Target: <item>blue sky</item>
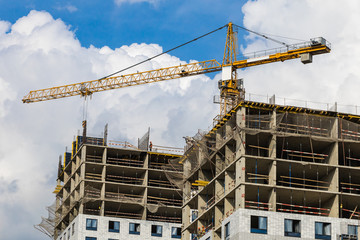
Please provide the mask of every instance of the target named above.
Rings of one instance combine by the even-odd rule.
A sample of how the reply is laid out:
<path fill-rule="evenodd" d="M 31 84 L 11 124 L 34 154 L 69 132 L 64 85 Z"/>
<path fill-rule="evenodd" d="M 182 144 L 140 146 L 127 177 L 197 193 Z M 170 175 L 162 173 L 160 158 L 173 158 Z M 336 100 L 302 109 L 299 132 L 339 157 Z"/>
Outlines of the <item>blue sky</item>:
<path fill-rule="evenodd" d="M 333 104 L 336 100 L 339 106 L 360 105 L 360 69 L 360 32 L 356 30 L 360 21 L 360 0 L 339 1 L 335 0 L 265 0 L 243 1 L 217 0 L 119 0 L 97 1 L 48 1 L 38 0 L 10 1 L 0 0 L 0 239 L 12 240 L 23 239 L 32 240 L 47 239 L 47 237 L 34 229 L 33 225 L 41 222 L 41 216 L 46 216 L 45 206 L 51 205 L 54 200 L 52 192 L 55 188 L 58 159 L 81 127 L 83 99 L 76 97 L 31 104 L 23 104 L 20 99 L 30 90 L 96 79 L 155 55 L 223 25 L 230 21 L 256 31 L 300 39 L 322 36 L 332 43 L 332 53 L 314 57 L 312 64 L 303 65 L 297 60 L 258 66 L 239 71 L 239 77 L 244 78 L 246 92 L 263 96 L 275 94 L 278 99 L 285 98 L 307 100 L 308 105 L 312 102 Z M 88 135 L 100 136 L 105 124 L 109 122 L 109 139 L 134 143 L 151 127 L 151 141 L 156 145 L 184 147 L 183 136 L 194 136 L 199 129 L 208 130 L 213 118 L 219 113 L 219 106 L 212 103 L 214 95 L 218 95 L 217 82 L 221 77 L 218 73 L 207 76 L 203 75 L 94 94 L 89 104 L 88 115 Z M 139 66 L 134 71 L 141 71 L 176 65 L 194 60 L 222 59 L 226 34 L 225 30 Z M 274 45 L 241 32 L 239 36 L 242 51 L 249 52 L 267 49 Z"/>
<path fill-rule="evenodd" d="M 165 50 L 185 42 L 221 26 L 231 21 L 241 25 L 243 15 L 240 7 L 247 1 L 241 0 L 237 1 L 225 0 L 177 0 L 167 1 L 161 0 L 154 3 L 145 1 L 132 3 L 131 1 L 118 4 L 112 1 L 87 1 L 83 0 L 71 1 L 45 1 L 41 0 L 11 1 L 1 0 L 0 18 L 14 23 L 19 18 L 25 15 L 32 9 L 48 11 L 55 18 L 60 18 L 76 32 L 76 36 L 85 47 L 92 45 L 96 47 L 108 46 L 113 48 L 134 43 L 157 43 Z M 225 29 L 192 45 L 178 50 L 173 54 L 185 60 L 195 59 L 204 60 L 222 58 L 226 33 Z"/>

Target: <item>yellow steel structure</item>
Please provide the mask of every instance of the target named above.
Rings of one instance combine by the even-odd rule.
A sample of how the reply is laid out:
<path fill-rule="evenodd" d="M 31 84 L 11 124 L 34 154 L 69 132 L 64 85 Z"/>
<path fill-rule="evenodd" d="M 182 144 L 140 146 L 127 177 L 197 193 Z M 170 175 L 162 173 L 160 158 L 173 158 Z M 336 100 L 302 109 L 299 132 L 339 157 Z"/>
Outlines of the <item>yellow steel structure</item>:
<path fill-rule="evenodd" d="M 330 52 L 330 44 L 323 38 L 317 38 L 310 41 L 277 49 L 260 52 L 242 60 L 237 60 L 237 36 L 231 21 L 228 26 L 224 55 L 222 64 L 215 60 L 211 60 L 170 67 L 142 72 L 111 77 L 61 86 L 31 91 L 22 99 L 23 103 L 29 103 L 49 100 L 73 96 L 89 96 L 96 92 L 156 82 L 219 71 L 224 70 L 229 72 L 227 80 L 223 78 L 219 83 L 220 95 L 220 120 L 227 112 L 238 104 L 240 100 L 244 99 L 243 94 L 243 89 L 241 83 L 237 78 L 236 70 L 242 68 L 276 62 L 284 61 L 297 58 L 302 58 L 302 63 L 308 63 L 312 61 L 312 56 Z"/>
<path fill-rule="evenodd" d="M 54 188 L 56 189 L 52 192 L 56 194 L 62 189 L 63 185 L 58 185 Z"/>
<path fill-rule="evenodd" d="M 230 64 L 236 61 L 237 51 L 237 37 L 236 32 L 234 32 L 233 24 L 231 22 L 228 24 L 227 37 L 225 45 L 223 61 L 223 65 Z"/>
<path fill-rule="evenodd" d="M 209 182 L 210 181 L 196 180 L 195 179 L 195 183 L 192 183 L 192 186 L 206 186 Z"/>

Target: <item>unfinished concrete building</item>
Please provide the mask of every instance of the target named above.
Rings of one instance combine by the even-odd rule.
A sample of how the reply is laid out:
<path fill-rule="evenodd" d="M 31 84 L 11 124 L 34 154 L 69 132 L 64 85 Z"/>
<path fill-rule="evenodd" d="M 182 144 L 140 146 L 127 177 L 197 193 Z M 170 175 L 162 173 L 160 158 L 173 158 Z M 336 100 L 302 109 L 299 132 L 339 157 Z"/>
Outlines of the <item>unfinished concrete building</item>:
<path fill-rule="evenodd" d="M 244 101 L 234 108 L 208 133 L 200 134 L 189 140 L 184 157 L 184 187 L 183 220 L 182 239 L 291 239 L 295 238 L 308 239 L 357 239 L 360 213 L 360 116 L 296 107 L 283 106 L 256 102 Z"/>
<path fill-rule="evenodd" d="M 171 153 L 174 149 L 167 148 L 165 153 L 148 142 L 148 135 L 139 141 L 139 146 L 135 147 L 127 143 L 113 142 L 106 144 L 106 137 L 98 138 L 78 136 L 73 143 L 73 149 L 71 153 L 65 153 L 64 162 L 59 168 L 58 185 L 56 192 L 55 229 L 54 239 L 62 240 L 131 239 L 153 239 L 168 239 L 181 237 L 181 218 L 182 194 L 180 189 L 167 180 L 166 173 L 182 173 L 182 166 L 175 161 L 170 160 L 180 158 L 180 153 Z"/>

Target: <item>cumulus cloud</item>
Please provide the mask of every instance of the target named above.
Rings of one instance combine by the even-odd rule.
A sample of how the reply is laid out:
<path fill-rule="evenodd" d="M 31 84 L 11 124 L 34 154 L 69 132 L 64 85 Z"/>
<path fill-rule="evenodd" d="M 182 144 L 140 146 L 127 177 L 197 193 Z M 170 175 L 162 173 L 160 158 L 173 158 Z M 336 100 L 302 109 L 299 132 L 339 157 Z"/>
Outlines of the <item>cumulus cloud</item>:
<path fill-rule="evenodd" d="M 96 79 L 163 52 L 162 47 L 156 44 L 136 43 L 114 49 L 105 46 L 101 48 L 92 47 L 84 48 L 70 29 L 62 20 L 53 18 L 48 12 L 32 11 L 28 15 L 19 19 L 13 24 L 0 20 L 0 187 L 0 237 L 6 239 L 46 239 L 31 226 L 38 223 L 41 215 L 46 215 L 45 206 L 50 205 L 54 199 L 53 191 L 56 183 L 58 156 L 65 151 L 65 146 L 69 146 L 81 125 L 84 101 L 78 97 L 31 104 L 22 104 L 21 99 L 28 91 L 43 88 Z M 207 116 L 213 116 L 217 110 L 210 101 L 217 84 L 208 83 L 210 79 L 204 75 L 190 78 L 134 87 L 94 94 L 88 105 L 89 135 L 98 136 L 102 133 L 105 124 L 109 123 L 109 138 L 115 140 L 125 140 L 134 143 L 151 127 L 151 139 L 154 144 L 182 147 L 183 143 L 182 135 L 193 135 L 196 129 L 210 125 L 212 119 Z M 130 70 L 128 72 L 142 71 L 186 63 L 175 56 L 165 54 L 160 57 Z M 196 120 L 190 122 L 191 116 L 197 116 Z M 13 231 L 16 227 L 21 227 L 21 231 Z"/>
<path fill-rule="evenodd" d="M 65 145 L 70 146 L 73 136 L 81 126 L 83 100 L 77 97 L 25 105 L 21 103 L 21 98 L 30 90 L 96 79 L 162 52 L 161 45 L 137 43 L 113 49 L 106 46 L 99 48 L 92 46 L 88 48 L 83 47 L 68 25 L 59 19 L 55 19 L 47 12 L 32 11 L 27 15 L 17 20 L 14 24 L 0 20 L 0 197 L 0 235 L 2 239 L 24 239 L 35 240 L 46 239 L 31 226 L 41 220 L 39 215 L 46 215 L 44 206 L 51 204 L 54 198 L 52 192 L 55 186 L 58 156 L 65 151 Z M 316 0 L 270 0 L 247 1 L 243 8 L 245 27 L 261 32 L 287 36 L 300 39 L 322 36 L 332 42 L 332 53 L 314 57 L 314 64 L 303 65 L 297 60 L 254 67 L 239 71 L 239 76 L 245 78 L 245 86 L 248 92 L 314 100 L 355 104 L 360 100 L 356 91 L 360 86 L 359 58 L 360 52 L 360 32 L 353 30 L 358 28 L 360 3 L 356 0 L 342 1 L 340 8 L 337 0 L 320 1 Z M 216 85 L 219 75 L 212 80 L 205 76 L 201 76 L 104 92 L 93 95 L 88 107 L 89 135 L 100 135 L 106 122 L 110 125 L 109 139 L 124 140 L 136 143 L 136 139 L 144 134 L 148 127 L 151 126 L 151 137 L 153 144 L 183 146 L 182 136 L 193 135 L 198 128 L 205 129 L 219 110 L 211 102 L 213 94 L 219 94 Z M 175 56 L 165 54 L 159 58 L 134 68 L 130 72 L 141 71 L 185 63 Z M 250 35 L 242 49 L 247 52 L 274 46 Z M 117 0 L 118 5 L 125 2 Z M 149 1 L 152 5 L 157 1 Z"/>
<path fill-rule="evenodd" d="M 10 109 L 8 109 L 6 104 L 7 102 L 15 99 L 15 91 L 12 90 L 9 86 L 9 84 L 2 79 L 0 77 L 0 93 L 2 93 L 0 96 L 0 118 L 5 116 L 7 112 Z"/>
<path fill-rule="evenodd" d="M 114 0 L 115 4 L 119 6 L 122 4 L 127 3 L 131 4 L 138 3 L 146 2 L 151 4 L 154 5 L 158 4 L 161 1 L 159 0 Z"/>
<path fill-rule="evenodd" d="M 0 35 L 4 34 L 10 29 L 11 23 L 6 21 L 0 21 Z"/>
<path fill-rule="evenodd" d="M 330 54 L 314 56 L 312 64 L 304 65 L 298 59 L 281 63 L 275 63 L 247 69 L 240 72 L 245 78 L 245 85 L 248 91 L 265 95 L 274 93 L 279 96 L 291 98 L 306 99 L 312 101 L 333 102 L 337 101 L 343 104 L 349 104 L 358 105 L 360 98 L 355 90 L 360 84 L 359 58 L 360 50 L 358 43 L 360 39 L 360 32 L 355 30 L 360 19 L 358 12 L 360 8 L 360 2 L 355 0 L 343 1 L 340 6 L 338 1 L 327 1 L 325 6 L 322 1 L 304 0 L 296 0 L 292 1 L 282 0 L 269 1 L 263 0 L 249 1 L 243 6 L 244 20 L 245 27 L 259 32 L 270 33 L 277 35 L 300 39 L 309 39 L 315 37 L 322 36 L 332 43 L 332 50 Z M 275 46 L 260 39 L 250 35 L 247 44 L 244 48 L 244 53 Z"/>

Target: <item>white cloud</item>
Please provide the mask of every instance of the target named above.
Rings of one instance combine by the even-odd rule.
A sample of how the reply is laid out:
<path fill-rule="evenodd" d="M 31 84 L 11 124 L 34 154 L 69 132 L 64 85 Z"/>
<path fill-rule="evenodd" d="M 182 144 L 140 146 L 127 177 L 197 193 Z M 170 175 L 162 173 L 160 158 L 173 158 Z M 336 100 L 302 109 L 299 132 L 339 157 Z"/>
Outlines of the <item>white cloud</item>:
<path fill-rule="evenodd" d="M 69 145 L 80 126 L 82 118 L 82 99 L 76 97 L 26 105 L 21 103 L 21 99 L 29 90 L 95 79 L 131 65 L 161 52 L 161 46 L 154 44 L 134 44 L 113 49 L 106 46 L 98 48 L 92 46 L 88 48 L 82 47 L 75 35 L 65 23 L 45 12 L 31 11 L 28 15 L 21 18 L 12 25 L 8 22 L 0 21 L 0 219 L 0 235 L 2 239 L 23 239 L 36 240 L 45 238 L 31 227 L 40 220 L 40 215 L 46 215 L 44 206 L 51 204 L 54 198 L 52 194 L 55 184 L 58 155 L 64 151 L 64 146 Z M 245 27 L 258 31 L 302 39 L 319 36 L 323 36 L 331 42 L 333 49 L 330 54 L 315 56 L 312 64 L 302 65 L 299 60 L 271 64 L 249 68 L 240 72 L 240 77 L 245 77 L 245 85 L 248 92 L 314 100 L 358 104 L 360 97 L 357 92 L 360 86 L 360 56 L 360 32 L 356 31 L 360 16 L 358 12 L 360 2 L 356 0 L 350 0 L 339 3 L 335 0 L 322 1 L 318 0 L 270 0 L 249 1 L 243 8 Z M 122 89 L 95 94 L 89 104 L 89 135 L 100 134 L 105 123 L 109 123 L 110 138 L 117 140 L 129 140 L 134 143 L 150 126 L 153 144 L 183 146 L 182 136 L 193 135 L 197 128 L 206 128 L 211 122 L 212 117 L 218 113 L 218 108 L 211 103 L 213 94 L 219 94 L 215 84 L 218 77 L 212 80 L 205 76 L 198 76 L 197 80 L 185 79 Z M 135 68 L 131 71 L 141 71 L 183 63 L 180 59 L 166 54 L 157 59 Z M 256 39 L 245 46 L 245 51 L 259 50 L 268 47 L 264 42 Z M 125 1 L 117 1 L 119 5 Z"/>
<path fill-rule="evenodd" d="M 30 90 L 89 80 L 96 79 L 162 52 L 161 46 L 154 44 L 134 44 L 113 49 L 106 46 L 99 48 L 92 46 L 88 48 L 83 47 L 66 24 L 59 19 L 54 19 L 48 12 L 31 11 L 28 15 L 21 18 L 11 25 L 0 20 L 0 186 L 0 235 L 2 239 L 24 239 L 35 240 L 47 238 L 31 227 L 41 220 L 40 215 L 46 215 L 44 207 L 52 203 L 54 196 L 52 192 L 56 184 L 58 156 L 65 151 L 65 146 L 69 146 L 81 125 L 83 100 L 78 97 L 31 104 L 23 104 L 20 99 Z M 100 135 L 105 124 L 109 123 L 109 139 L 130 141 L 136 144 L 136 139 L 144 134 L 149 126 L 151 127 L 151 137 L 153 144 L 183 146 L 182 136 L 193 135 L 197 128 L 210 125 L 211 117 L 218 110 L 210 103 L 216 84 L 205 83 L 210 79 L 205 76 L 191 78 L 122 89 L 95 94 L 89 102 L 88 117 L 90 135 Z M 130 71 L 142 71 L 185 63 L 176 57 L 166 54 L 135 68 Z M 14 227 L 21 227 L 21 231 L 13 231 Z M 189 121 L 193 116 L 197 116 L 194 121 Z"/>
<path fill-rule="evenodd" d="M 360 2 L 355 0 L 344 1 L 340 3 L 334 0 L 324 2 L 319 0 L 295 0 L 291 1 L 283 0 L 268 1 L 264 0 L 248 1 L 243 7 L 245 27 L 256 31 L 308 40 L 314 37 L 322 36 L 332 43 L 332 51 L 328 54 L 314 56 L 312 64 L 304 65 L 298 59 L 280 63 L 275 63 L 247 69 L 241 72 L 245 79 L 245 85 L 249 92 L 281 96 L 291 98 L 306 99 L 311 101 L 338 102 L 345 104 L 359 105 L 360 97 L 356 92 L 360 84 L 360 71 L 358 67 L 360 63 L 359 55 L 360 51 L 360 32 L 356 31 L 360 16 L 358 12 L 360 8 Z M 249 44 L 244 51 L 249 52 L 270 47 L 262 40 L 258 39 L 254 41 L 249 40 Z"/>
<path fill-rule="evenodd" d="M 115 4 L 119 6 L 122 4 L 127 3 L 131 4 L 138 3 L 146 2 L 154 5 L 158 4 L 161 1 L 159 0 L 114 0 Z"/>
<path fill-rule="evenodd" d="M 61 11 L 64 10 L 65 10 L 71 13 L 78 11 L 78 8 L 76 6 L 69 4 L 67 4 L 63 6 L 59 6 L 55 7 L 56 9 Z"/>
<path fill-rule="evenodd" d="M 1 78 L 0 79 L 0 94 L 1 92 L 0 99 L 0 118 L 5 116 L 8 110 L 7 105 L 6 106 L 7 101 L 14 101 L 15 99 L 15 92 L 10 88 L 8 83 L 6 82 Z"/>
<path fill-rule="evenodd" d="M 10 29 L 11 23 L 6 21 L 0 21 L 0 35 L 4 34 Z"/>

